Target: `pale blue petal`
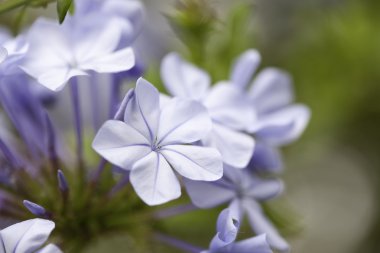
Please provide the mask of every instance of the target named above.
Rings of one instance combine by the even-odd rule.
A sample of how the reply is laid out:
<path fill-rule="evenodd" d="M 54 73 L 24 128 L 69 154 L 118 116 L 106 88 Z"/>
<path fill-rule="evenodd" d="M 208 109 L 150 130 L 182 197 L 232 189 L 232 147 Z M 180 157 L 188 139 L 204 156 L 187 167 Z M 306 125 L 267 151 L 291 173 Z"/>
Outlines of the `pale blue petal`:
<path fill-rule="evenodd" d="M 220 124 L 236 130 L 246 130 L 249 126 L 253 125 L 256 119 L 256 116 L 254 108 L 248 98 L 243 92 L 239 90 L 230 83 L 226 82 L 220 82 L 213 87 L 204 101 L 204 104 L 207 108 L 212 119 Z"/>
<path fill-rule="evenodd" d="M 42 250 L 37 251 L 37 253 L 63 253 L 56 245 L 52 244 L 48 244 L 48 245 L 41 249 Z"/>
<path fill-rule="evenodd" d="M 190 99 L 199 100 L 203 99 L 206 95 L 210 85 L 210 78 L 208 74 L 204 71 L 184 61 L 178 54 L 174 53 L 169 53 L 163 60 L 161 66 L 161 77 L 166 88 L 171 95 Z"/>
<path fill-rule="evenodd" d="M 136 85 L 134 98 L 133 96 L 126 107 L 124 117 L 124 121 L 128 124 L 133 127 L 143 135 L 153 144 L 156 138 L 159 119 L 160 111 L 159 93 L 155 87 L 143 78 L 139 78 Z"/>
<path fill-rule="evenodd" d="M 254 148 L 255 143 L 253 138 L 248 135 L 228 128 L 214 122 L 212 131 L 209 135 L 205 137 L 202 141 L 204 145 L 216 148 L 222 154 L 223 162 L 236 168 L 245 168 L 248 164 L 253 154 Z"/>
<path fill-rule="evenodd" d="M 261 117 L 258 122 L 251 130 L 257 137 L 261 141 L 267 144 L 274 146 L 279 146 L 288 144 L 296 140 L 302 134 L 308 123 L 310 118 L 310 112 L 309 108 L 303 105 L 292 105 L 279 110 Z"/>
<path fill-rule="evenodd" d="M 223 174 L 223 166 L 222 159 L 219 152 L 216 149 L 198 146 L 186 145 L 167 145 L 161 149 L 161 153 L 167 160 L 172 167 L 180 174 L 188 179 L 206 181 L 213 181 L 217 180 L 221 178 Z"/>
<path fill-rule="evenodd" d="M 181 196 L 181 190 L 179 182 L 170 166 L 163 156 L 156 152 L 152 152 L 145 157 L 135 163 L 130 174 L 130 180 L 136 192 L 143 201 L 149 205 L 157 205 L 162 204 Z"/>
<path fill-rule="evenodd" d="M 284 190 L 284 184 L 282 180 L 276 179 L 262 179 L 256 178 L 255 181 L 254 185 L 246 192 L 246 195 L 258 200 L 262 201 L 267 200 L 278 197 L 278 196 L 282 194 Z"/>
<path fill-rule="evenodd" d="M 251 49 L 246 51 L 242 54 L 237 59 L 234 64 L 232 69 L 230 79 L 236 87 L 242 90 L 244 90 L 245 89 L 252 78 L 254 73 L 258 67 L 260 63 L 261 59 L 261 57 L 258 51 Z"/>
<path fill-rule="evenodd" d="M 130 126 L 121 121 L 113 120 L 109 120 L 100 128 L 93 142 L 92 146 L 96 152 L 97 152 L 108 161 L 124 169 L 129 170 L 133 164 L 135 162 L 151 152 L 150 142 L 140 133 Z"/>
<path fill-rule="evenodd" d="M 209 133 L 213 124 L 204 106 L 197 102 L 190 100 L 178 98 L 174 98 L 164 106 L 161 112 L 160 119 L 160 124 L 157 137 L 158 145 L 162 146 L 175 143 L 191 143 L 199 140 Z"/>
<path fill-rule="evenodd" d="M 250 223 L 253 230 L 256 234 L 266 234 L 269 244 L 274 248 L 282 252 L 288 252 L 290 248 L 288 244 L 279 234 L 277 230 L 267 217 L 266 218 L 261 208 L 255 201 L 249 200 L 244 200 L 244 207 L 248 217 Z"/>
<path fill-rule="evenodd" d="M 261 172 L 278 173 L 283 171 L 283 164 L 281 154 L 278 149 L 278 148 L 268 145 L 258 140 L 255 147 L 254 153 L 249 165 L 248 164 L 248 168 L 254 171 Z"/>
<path fill-rule="evenodd" d="M 256 110 L 260 113 L 264 113 L 279 109 L 290 104 L 293 100 L 293 94 L 292 81 L 290 77 L 287 73 L 275 68 L 267 68 L 262 70 L 255 79 L 249 91 L 249 95 L 254 103 Z"/>
<path fill-rule="evenodd" d="M 188 180 L 184 179 L 185 186 L 188 194 L 191 200 L 194 205 L 200 208 L 210 208 L 229 202 L 234 199 L 236 195 L 235 190 L 233 185 L 228 185 L 220 182 L 221 180 L 214 182 L 207 182 Z"/>
<path fill-rule="evenodd" d="M 228 251 L 231 253 L 272 253 L 272 250 L 271 250 L 267 240 L 267 236 L 264 234 L 258 236 L 243 240 L 232 244 Z"/>
<path fill-rule="evenodd" d="M 28 252 L 32 252 L 38 249 L 45 243 L 55 226 L 54 222 L 48 220 L 38 219 L 33 219 L 22 222 L 16 224 L 4 229 L 0 232 L 5 248 L 5 252 L 22 253 Z"/>

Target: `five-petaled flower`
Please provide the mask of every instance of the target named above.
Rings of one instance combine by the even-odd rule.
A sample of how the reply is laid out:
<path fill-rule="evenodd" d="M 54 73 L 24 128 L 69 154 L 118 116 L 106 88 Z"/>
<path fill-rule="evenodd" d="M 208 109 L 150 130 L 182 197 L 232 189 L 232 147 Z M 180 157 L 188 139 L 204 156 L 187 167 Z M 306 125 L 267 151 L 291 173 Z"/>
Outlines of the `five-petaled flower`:
<path fill-rule="evenodd" d="M 130 175 L 131 182 L 138 195 L 149 205 L 157 205 L 179 197 L 181 193 L 180 184 L 174 171 L 187 178 L 193 180 L 214 181 L 220 178 L 223 172 L 221 155 L 216 149 L 194 145 L 186 145 L 197 142 L 208 134 L 211 128 L 211 121 L 205 108 L 197 102 L 185 99 L 175 98 L 160 106 L 160 93 L 148 82 L 140 77 L 133 93 L 125 107 L 124 122 L 116 120 L 110 120 L 105 123 L 98 132 L 93 143 L 93 148 L 102 156 L 110 162 L 126 170 L 131 170 Z"/>

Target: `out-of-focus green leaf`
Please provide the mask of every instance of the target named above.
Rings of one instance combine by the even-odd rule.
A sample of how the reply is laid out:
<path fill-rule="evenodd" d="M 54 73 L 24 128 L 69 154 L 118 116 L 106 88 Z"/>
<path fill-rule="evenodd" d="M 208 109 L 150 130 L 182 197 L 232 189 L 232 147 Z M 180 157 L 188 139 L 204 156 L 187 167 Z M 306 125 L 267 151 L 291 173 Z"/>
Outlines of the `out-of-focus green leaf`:
<path fill-rule="evenodd" d="M 72 4 L 73 6 L 73 1 L 71 0 L 57 0 L 57 12 L 60 24 L 61 22 L 62 24 L 66 16 L 68 11 L 70 10 L 71 6 Z"/>

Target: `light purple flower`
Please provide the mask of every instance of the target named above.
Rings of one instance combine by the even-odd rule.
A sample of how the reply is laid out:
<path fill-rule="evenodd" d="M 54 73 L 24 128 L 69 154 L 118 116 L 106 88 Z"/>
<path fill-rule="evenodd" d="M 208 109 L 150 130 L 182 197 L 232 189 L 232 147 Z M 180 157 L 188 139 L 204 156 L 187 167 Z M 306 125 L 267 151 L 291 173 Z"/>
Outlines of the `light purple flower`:
<path fill-rule="evenodd" d="M 251 164 L 258 169 L 264 169 L 274 171 L 279 171 L 282 167 L 280 156 L 276 148 L 288 144 L 296 140 L 303 132 L 310 118 L 310 112 L 309 108 L 301 104 L 293 104 L 294 100 L 292 81 L 289 75 L 283 71 L 275 68 L 266 68 L 259 72 L 248 89 L 248 95 L 257 115 L 255 123 L 248 126 L 247 131 L 254 135 L 258 143 Z M 243 91 L 246 89 L 250 81 L 260 62 L 260 56 L 257 51 L 252 49 L 243 53 L 236 61 L 231 72 L 230 78 L 234 86 Z"/>
<path fill-rule="evenodd" d="M 237 242 L 235 242 L 239 228 L 239 222 L 235 216 L 229 208 L 227 208 L 221 212 L 218 218 L 217 225 L 217 233 L 212 240 L 210 244 L 209 250 L 203 251 L 200 253 L 270 253 L 272 252 L 267 241 L 266 235 L 264 234 Z"/>
<path fill-rule="evenodd" d="M 30 44 L 30 48 L 22 67 L 28 74 L 37 79 L 39 83 L 52 90 L 57 91 L 63 88 L 67 81 L 74 76 L 86 75 L 93 71 L 100 73 L 115 73 L 131 69 L 135 63 L 135 59 L 133 51 L 130 47 L 119 49 L 118 46 L 123 32 L 119 21 L 112 19 L 106 22 L 100 19 L 94 20 L 84 20 L 79 24 L 72 25 L 71 22 L 66 22 L 62 25 L 57 24 L 57 22 L 40 18 L 32 25 L 27 34 L 27 39 Z M 48 34 L 48 36 L 41 36 L 44 34 Z"/>
<path fill-rule="evenodd" d="M 110 162 L 126 170 L 131 170 L 130 175 L 131 182 L 138 195 L 149 205 L 157 205 L 179 197 L 181 193 L 180 184 L 173 169 L 181 175 L 192 180 L 214 181 L 220 178 L 223 170 L 221 156 L 216 149 L 185 144 L 194 143 L 207 135 L 211 128 L 211 122 L 205 109 L 202 105 L 194 101 L 184 99 L 174 98 L 161 108 L 159 92 L 147 81 L 141 78 L 137 82 L 135 91 L 127 96 L 128 101 L 123 103 L 125 108 L 124 121 L 112 120 L 107 121 L 101 128 L 94 139 L 93 148 L 102 156 Z"/>
<path fill-rule="evenodd" d="M 55 226 L 54 222 L 48 220 L 38 219 L 32 219 L 15 224 L 0 231 L 0 252 L 5 253 L 62 253 L 55 245 L 51 244 L 44 247 L 43 246 L 51 233 Z"/>
<path fill-rule="evenodd" d="M 26 53 L 28 50 L 28 44 L 25 39 L 22 35 L 15 38 L 12 38 L 10 34 L 5 30 L 0 30 L 0 74 L 1 78 L 12 75 L 22 72 L 19 68 L 20 61 L 24 58 Z"/>
<path fill-rule="evenodd" d="M 289 251 L 289 245 L 278 233 L 276 229 L 264 214 L 259 202 L 274 198 L 283 192 L 283 185 L 282 181 L 273 179 L 261 179 L 250 174 L 248 170 L 238 170 L 225 166 L 223 178 L 215 182 L 198 182 L 189 180 L 185 180 L 186 189 L 193 203 L 200 208 L 211 208 L 225 203 L 229 203 L 229 216 L 239 224 L 244 214 L 247 216 L 253 231 L 257 234 L 266 234 L 270 245 L 275 248 L 281 251 Z M 228 230 L 232 226 L 220 226 L 220 234 L 229 234 Z"/>
<path fill-rule="evenodd" d="M 163 59 L 161 67 L 161 75 L 166 88 L 170 94 L 176 97 L 189 98 L 200 102 L 206 107 L 213 122 L 211 133 L 202 139 L 202 143 L 206 146 L 215 147 L 221 152 L 224 162 L 236 168 L 244 168 L 248 163 L 252 156 L 254 148 L 254 139 L 248 135 L 243 133 L 247 125 L 253 124 L 255 120 L 255 115 L 253 109 L 244 93 L 227 82 L 221 82 L 210 88 L 210 77 L 206 72 L 186 62 L 177 54 L 171 53 Z"/>

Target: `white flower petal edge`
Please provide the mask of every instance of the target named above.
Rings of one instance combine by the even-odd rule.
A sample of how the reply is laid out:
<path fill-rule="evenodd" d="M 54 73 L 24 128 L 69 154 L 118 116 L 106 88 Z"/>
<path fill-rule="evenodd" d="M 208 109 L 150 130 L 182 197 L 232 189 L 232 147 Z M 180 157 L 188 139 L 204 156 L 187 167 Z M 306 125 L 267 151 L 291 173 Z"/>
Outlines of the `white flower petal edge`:
<path fill-rule="evenodd" d="M 233 83 L 234 86 L 239 89 L 243 90 L 246 88 L 252 77 L 259 65 L 261 61 L 261 57 L 258 51 L 256 50 L 250 49 L 245 52 L 239 56 L 239 57 L 235 62 L 232 69 L 230 79 Z"/>

